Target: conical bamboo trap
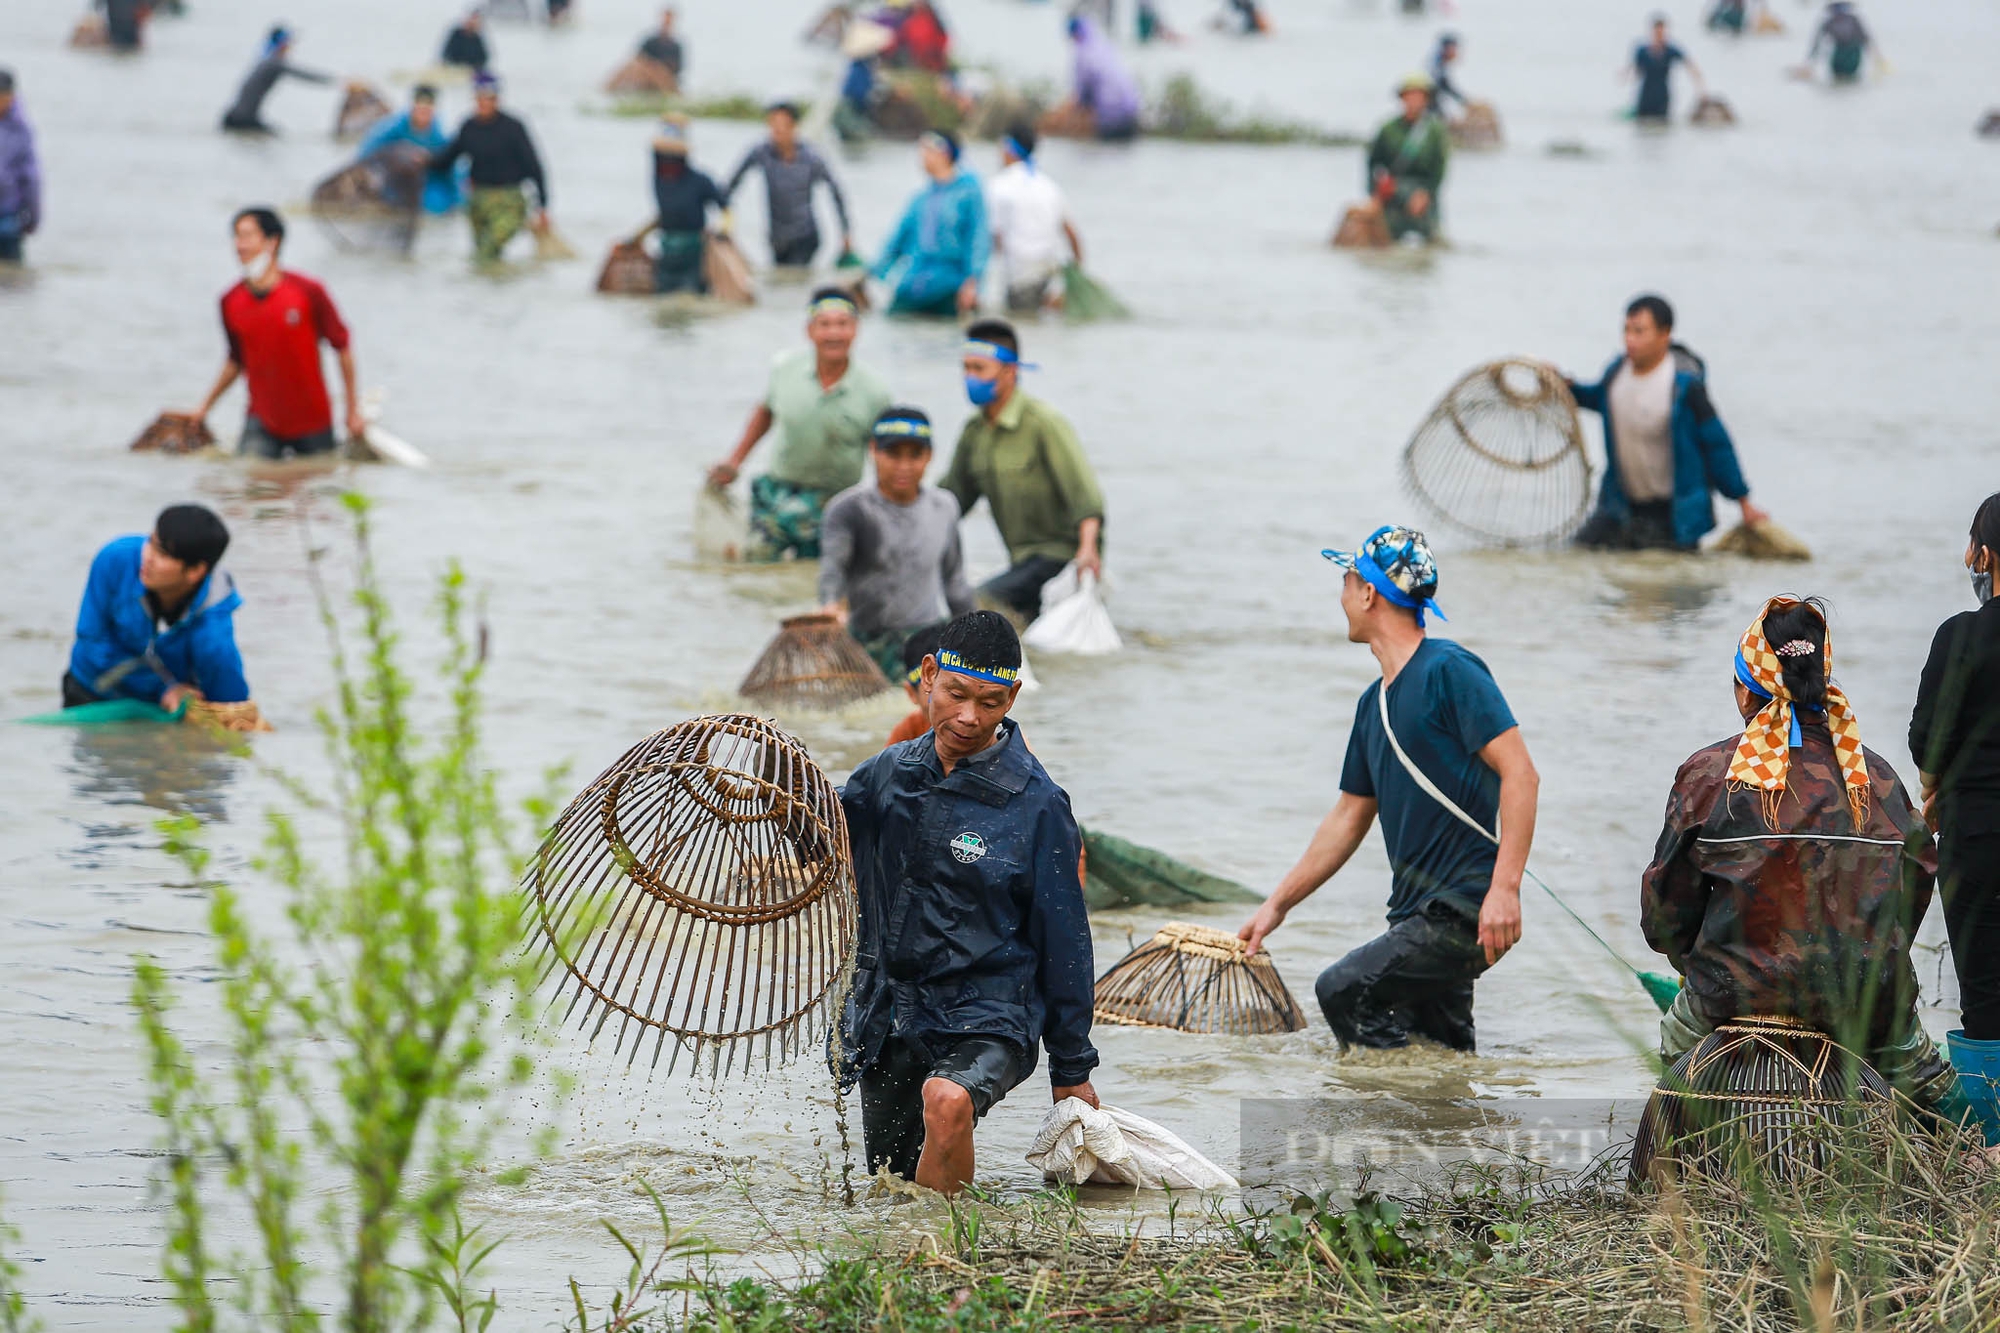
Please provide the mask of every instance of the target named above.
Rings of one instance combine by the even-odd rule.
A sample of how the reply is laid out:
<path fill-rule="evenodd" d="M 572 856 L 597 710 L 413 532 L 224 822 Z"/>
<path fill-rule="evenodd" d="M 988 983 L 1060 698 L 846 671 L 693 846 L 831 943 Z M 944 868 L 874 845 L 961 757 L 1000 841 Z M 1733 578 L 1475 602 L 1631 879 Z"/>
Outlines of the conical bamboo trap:
<path fill-rule="evenodd" d="M 1788 1018 L 1743 1017 L 1721 1025 L 1678 1061 L 1651 1096 L 1634 1140 L 1630 1179 L 1636 1184 L 1649 1180 L 1655 1160 L 1672 1159 L 1682 1174 L 1724 1178 L 1744 1159 L 1767 1176 L 1799 1177 L 1825 1167 L 1833 1134 L 1893 1115 L 1894 1093 L 1875 1069 L 1819 1031 Z"/>
<path fill-rule="evenodd" d="M 170 453 L 190 453 L 216 446 L 215 438 L 201 418 L 188 414 L 168 412 L 159 415 L 130 446 L 131 451 L 158 451 Z"/>
<path fill-rule="evenodd" d="M 615 1052 L 630 1046 L 629 1065 L 652 1034 L 654 1068 L 671 1042 L 670 1074 L 684 1048 L 696 1062 L 707 1052 L 711 1074 L 732 1071 L 739 1055 L 784 1061 L 813 1045 L 839 1004 L 857 933 L 857 901 L 844 818 L 836 789 L 798 741 L 765 721 L 742 715 L 701 716 L 659 732 L 633 747 L 570 802 L 529 867 L 525 878 L 538 903 L 537 929 L 550 966 L 567 972 L 565 1021 L 578 1010 L 593 1039 L 616 1020 Z"/>
<path fill-rule="evenodd" d="M 829 614 L 811 614 L 784 619 L 779 634 L 768 645 L 739 687 L 739 692 L 751 701 L 769 705 L 835 708 L 870 697 L 889 688 L 889 682 L 864 648 Z"/>
<path fill-rule="evenodd" d="M 1543 545 L 1569 537 L 1583 521 L 1589 505 L 1590 470 L 1576 404 L 1563 377 L 1543 362 L 1510 358 L 1479 367 L 1459 380 L 1436 406 L 1405 448 L 1403 478 L 1412 495 L 1440 521 L 1480 540 L 1511 546 Z"/>
<path fill-rule="evenodd" d="M 1187 923 L 1169 922 L 1148 942 L 1135 948 L 1096 981 L 1093 1017 L 1100 1022 L 1202 1033 L 1254 1035 L 1300 1031 L 1306 1026 L 1305 1016 L 1283 982 L 1267 952 L 1246 956 L 1242 940 L 1223 932 Z"/>

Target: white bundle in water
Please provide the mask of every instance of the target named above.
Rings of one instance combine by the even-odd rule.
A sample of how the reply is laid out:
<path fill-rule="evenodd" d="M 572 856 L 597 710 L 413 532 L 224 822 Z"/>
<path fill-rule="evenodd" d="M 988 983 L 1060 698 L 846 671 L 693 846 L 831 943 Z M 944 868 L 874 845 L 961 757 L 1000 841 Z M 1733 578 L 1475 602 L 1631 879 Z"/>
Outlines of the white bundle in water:
<path fill-rule="evenodd" d="M 1027 1161 L 1061 1184 L 1097 1183 L 1155 1189 L 1198 1190 L 1237 1189 L 1237 1180 L 1165 1128 L 1131 1113 L 1109 1106 L 1094 1108 L 1074 1096 L 1057 1104 L 1049 1113 L 1025 1156 Z"/>
<path fill-rule="evenodd" d="M 1105 606 L 1094 575 L 1080 574 L 1072 563 L 1042 588 L 1042 612 L 1023 636 L 1023 644 L 1039 651 L 1089 656 L 1114 654 L 1122 650 L 1122 642 Z"/>
<path fill-rule="evenodd" d="M 1460 379 L 1434 408 L 1406 447 L 1403 464 L 1404 481 L 1415 499 L 1441 522 L 1481 541 L 1510 546 L 1544 545 L 1567 539 L 1582 522 L 1589 508 L 1590 469 L 1575 401 L 1563 377 L 1543 362 L 1510 358 L 1480 367 Z"/>

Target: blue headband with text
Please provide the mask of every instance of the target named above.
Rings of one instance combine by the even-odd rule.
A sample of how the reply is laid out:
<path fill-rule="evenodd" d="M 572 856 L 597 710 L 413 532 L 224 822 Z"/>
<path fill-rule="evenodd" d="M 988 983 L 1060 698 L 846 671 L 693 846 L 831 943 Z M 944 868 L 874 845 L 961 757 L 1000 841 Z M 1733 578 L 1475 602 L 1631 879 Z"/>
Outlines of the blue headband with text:
<path fill-rule="evenodd" d="M 976 667 L 968 663 L 954 650 L 944 649 L 935 654 L 940 671 L 951 672 L 991 683 L 1012 686 L 1019 682 L 1019 672 L 1017 668 L 994 667 Z"/>

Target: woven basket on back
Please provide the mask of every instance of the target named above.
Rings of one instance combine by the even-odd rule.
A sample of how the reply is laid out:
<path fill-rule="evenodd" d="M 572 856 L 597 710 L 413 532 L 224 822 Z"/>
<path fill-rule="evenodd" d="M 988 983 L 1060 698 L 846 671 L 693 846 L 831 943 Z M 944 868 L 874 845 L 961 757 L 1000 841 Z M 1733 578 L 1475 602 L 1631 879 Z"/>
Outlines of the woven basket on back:
<path fill-rule="evenodd" d="M 794 738 L 762 720 L 742 715 L 701 716 L 656 733 L 627 752 L 569 804 L 527 870 L 542 946 L 568 974 L 569 1014 L 583 1001 L 582 1020 L 594 1037 L 615 1017 L 617 1051 L 631 1038 L 630 1064 L 650 1031 L 656 1067 L 666 1041 L 674 1039 L 670 1073 L 683 1047 L 696 1059 L 708 1048 L 713 1073 L 762 1047 L 765 1064 L 809 1050 L 836 1006 L 857 932 L 857 900 L 837 789 Z"/>
<path fill-rule="evenodd" d="M 1281 979 L 1267 951 L 1246 957 L 1242 940 L 1218 930 L 1171 921 L 1146 943 L 1135 948 L 1096 981 L 1093 1016 L 1100 1022 L 1194 1032 L 1251 1035 L 1299 1031 L 1306 1026 L 1305 1016 Z"/>
<path fill-rule="evenodd" d="M 812 613 L 783 620 L 779 633 L 766 648 L 738 688 L 743 697 L 768 705 L 834 708 L 865 699 L 890 688 L 887 678 L 861 645 L 841 627 L 834 615 Z"/>
<path fill-rule="evenodd" d="M 1444 523 L 1480 540 L 1512 546 L 1548 544 L 1567 538 L 1581 524 L 1589 505 L 1590 470 L 1576 405 L 1564 379 L 1545 363 L 1511 358 L 1481 366 L 1459 380 L 1431 412 L 1404 450 L 1404 482 L 1418 502 Z"/>
<path fill-rule="evenodd" d="M 216 440 L 202 419 L 188 414 L 167 412 L 157 417 L 130 446 L 131 451 L 158 451 L 172 453 L 189 453 L 215 446 Z"/>
<path fill-rule="evenodd" d="M 1655 1162 L 1672 1160 L 1681 1175 L 1728 1179 L 1745 1160 L 1769 1178 L 1801 1178 L 1826 1167 L 1833 1135 L 1893 1117 L 1893 1091 L 1875 1070 L 1821 1032 L 1787 1018 L 1745 1017 L 1723 1024 L 1677 1062 L 1651 1096 L 1634 1141 L 1630 1178 L 1635 1185 L 1650 1180 Z"/>

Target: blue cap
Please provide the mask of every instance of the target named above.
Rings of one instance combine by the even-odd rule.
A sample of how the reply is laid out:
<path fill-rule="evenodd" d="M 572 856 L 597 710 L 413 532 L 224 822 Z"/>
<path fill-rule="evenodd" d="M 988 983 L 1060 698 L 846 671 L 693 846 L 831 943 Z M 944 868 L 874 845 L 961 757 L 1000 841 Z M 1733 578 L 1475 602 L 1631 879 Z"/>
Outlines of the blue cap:
<path fill-rule="evenodd" d="M 1435 613 L 1441 620 L 1448 619 L 1434 601 L 1439 579 L 1435 560 L 1424 534 L 1406 527 L 1391 525 L 1379 528 L 1352 553 L 1331 549 L 1322 550 L 1323 557 L 1361 576 L 1393 604 L 1416 611 L 1419 628 L 1423 626 L 1426 612 Z"/>

